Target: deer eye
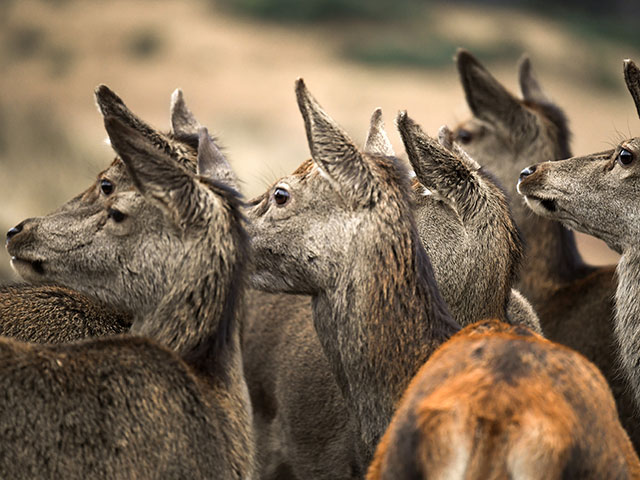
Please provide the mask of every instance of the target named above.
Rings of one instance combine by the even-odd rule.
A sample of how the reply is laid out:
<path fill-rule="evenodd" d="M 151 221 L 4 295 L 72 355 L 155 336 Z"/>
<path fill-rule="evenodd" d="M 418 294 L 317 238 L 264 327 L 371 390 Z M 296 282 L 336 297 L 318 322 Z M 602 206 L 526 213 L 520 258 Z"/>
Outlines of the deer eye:
<path fill-rule="evenodd" d="M 280 206 L 285 205 L 288 201 L 290 197 L 290 195 L 288 191 L 283 188 L 279 187 L 275 189 L 273 196 L 275 203 Z"/>
<path fill-rule="evenodd" d="M 456 140 L 461 143 L 466 144 L 470 143 L 473 137 L 471 132 L 465 129 L 459 129 L 456 136 Z"/>
<path fill-rule="evenodd" d="M 126 217 L 126 214 L 125 214 L 119 210 L 113 208 L 109 208 L 108 211 L 108 218 L 111 218 L 114 222 L 119 223 L 123 221 Z"/>
<path fill-rule="evenodd" d="M 108 196 L 109 195 L 113 192 L 114 188 L 113 183 L 110 181 L 106 179 L 102 179 L 100 182 L 100 188 L 103 193 Z"/>
<path fill-rule="evenodd" d="M 619 153 L 616 159 L 619 164 L 624 167 L 626 167 L 630 165 L 633 161 L 634 160 L 634 156 L 632 152 L 623 148 Z"/>

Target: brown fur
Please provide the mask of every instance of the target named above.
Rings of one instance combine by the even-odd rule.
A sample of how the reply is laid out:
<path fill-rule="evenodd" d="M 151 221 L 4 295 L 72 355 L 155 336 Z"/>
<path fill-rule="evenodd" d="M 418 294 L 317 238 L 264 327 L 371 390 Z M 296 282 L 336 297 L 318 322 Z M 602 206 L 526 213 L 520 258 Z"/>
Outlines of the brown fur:
<path fill-rule="evenodd" d="M 640 154 L 640 137 L 623 140 L 615 149 L 552 163 L 543 163 L 529 167 L 522 172 L 518 188 L 519 192 L 526 197 L 527 204 L 537 213 L 547 218 L 559 220 L 568 226 L 600 238 L 622 255 L 617 268 L 619 279 L 615 295 L 616 307 L 613 335 L 619 350 L 617 354 L 628 382 L 635 397 L 636 407 L 640 406 L 640 375 L 638 369 L 640 354 L 640 332 L 637 327 L 640 316 L 637 299 L 637 287 L 640 282 L 640 256 L 637 248 L 640 232 L 637 219 L 640 172 L 637 159 Z M 638 108 L 640 101 L 640 71 L 632 61 L 625 61 L 624 70 L 627 85 Z M 638 424 L 637 410 L 634 423 Z M 623 161 L 622 152 L 627 156 Z"/>
<path fill-rule="evenodd" d="M 59 286 L 37 286 L 18 285 L 0 287 L 0 335 L 11 337 L 24 341 L 43 343 L 64 343 L 85 338 L 119 334 L 128 331 L 131 324 L 130 315 L 114 310 L 107 305 L 74 291 Z"/>
<path fill-rule="evenodd" d="M 405 173 L 400 169 L 396 159 L 360 152 L 346 135 L 318 105 L 300 80 L 297 86 L 298 103 L 304 119 L 314 166 L 304 182 L 297 176 L 289 176 L 276 183 L 276 188 L 287 188 L 291 196 L 290 204 L 280 208 L 272 198 L 272 189 L 251 202 L 253 206 L 248 212 L 254 257 L 253 285 L 263 289 L 311 295 L 315 329 L 348 408 L 358 427 L 361 464 L 366 465 L 378 440 L 391 417 L 395 403 L 421 359 L 426 359 L 432 350 L 457 329 L 435 287 L 431 267 L 417 234 L 410 211 Z M 286 237 L 287 243 L 277 242 Z"/>
<path fill-rule="evenodd" d="M 4 308 L 0 311 L 0 331 L 5 335 L 36 342 L 61 342 L 114 333 L 124 333 L 134 318 L 141 318 L 151 313 L 166 293 L 160 286 L 160 279 L 154 285 L 122 281 L 124 255 L 102 262 L 98 261 L 100 245 L 91 235 L 83 235 L 75 230 L 107 206 L 112 206 L 114 197 L 126 191 L 137 196 L 131 176 L 121 158 L 117 157 L 109 167 L 100 173 L 91 186 L 49 215 L 24 220 L 8 235 L 7 246 L 15 270 L 26 280 L 35 284 L 29 287 L 15 286 L 2 292 Z M 173 94 L 171 109 L 172 131 L 165 134 L 154 129 L 130 111 L 115 93 L 103 86 L 96 91 L 96 101 L 102 113 L 116 115 L 125 123 L 136 128 L 157 148 L 191 171 L 195 171 L 198 141 L 198 123 L 185 105 L 182 93 L 178 90 Z M 215 144 L 211 144 L 212 171 L 205 173 L 235 188 L 236 184 L 228 163 Z M 60 301 L 60 290 L 39 284 L 63 284 L 65 302 Z M 129 265 L 130 269 L 139 270 L 146 267 Z M 131 246 L 131 250 L 141 249 L 143 244 Z M 103 189 L 103 182 L 108 182 L 109 190 Z M 157 211 L 148 211 L 149 216 L 157 215 Z M 42 315 L 49 311 L 53 315 Z"/>
<path fill-rule="evenodd" d="M 475 117 L 456 128 L 456 137 L 473 158 L 495 173 L 508 189 L 514 216 L 525 240 L 526 256 L 518 287 L 531 302 L 539 316 L 544 336 L 577 350 L 598 366 L 611 386 L 623 424 L 628 431 L 636 449 L 640 448 L 640 426 L 628 384 L 620 372 L 615 345 L 614 299 L 616 287 L 614 267 L 594 267 L 584 263 L 577 249 L 574 234 L 557 221 L 532 215 L 514 189 L 521 170 L 532 163 L 570 157 L 568 125 L 561 109 L 550 101 L 537 82 L 527 58 L 520 65 L 520 85 L 525 99 L 518 99 L 508 91 L 468 52 L 461 51 L 456 60 L 468 103 Z"/>
<path fill-rule="evenodd" d="M 0 423 L 3 442 L 0 457 L 0 477 L 9 478 L 24 476 L 31 478 L 134 478 L 138 477 L 187 478 L 250 478 L 253 471 L 253 444 L 248 393 L 243 376 L 238 323 L 248 245 L 236 192 L 207 177 L 192 174 L 156 147 L 144 131 L 107 113 L 104 121 L 112 143 L 124 162 L 137 192 L 119 191 L 84 226 L 97 222 L 94 236 L 109 245 L 96 254 L 112 252 L 124 259 L 129 240 L 139 244 L 138 233 L 163 260 L 164 295 L 150 315 L 135 319 L 129 335 L 54 346 L 26 344 L 10 339 L 0 340 L 0 355 L 3 372 Z M 208 172 L 215 163 L 208 135 L 204 128 L 199 137 L 198 172 Z M 146 268 L 133 270 L 147 282 L 152 276 L 154 264 L 141 247 L 128 258 L 144 255 Z M 113 208 L 119 208 L 125 217 L 113 216 Z M 157 208 L 156 216 L 147 213 Z"/>
<path fill-rule="evenodd" d="M 630 479 L 640 477 L 640 463 L 627 436 L 618 419 L 614 400 L 605 380 L 596 367 L 576 352 L 531 333 L 497 322 L 482 322 L 466 328 L 438 349 L 420 370 L 407 390 L 388 430 L 379 445 L 367 476 L 367 480 L 400 479 L 554 479 L 569 478 L 592 479 Z"/>
<path fill-rule="evenodd" d="M 255 410 L 262 455 L 260 472 L 263 478 L 279 478 L 283 471 L 298 478 L 361 478 L 364 474 L 362 462 L 353 448 L 356 424 L 349 419 L 347 407 L 331 374 L 330 367 L 309 317 L 309 300 L 304 297 L 252 294 L 249 310 L 260 314 L 249 315 L 244 344 L 245 367 Z M 408 117 L 404 117 L 406 143 L 421 142 L 423 147 L 433 145 L 430 152 L 410 150 L 410 159 L 419 175 L 411 181 L 412 207 L 423 244 L 433 261 L 434 273 L 445 298 L 457 320 L 464 325 L 490 315 L 506 318 L 505 303 L 512 311 L 522 308 L 513 321 L 521 321 L 539 330 L 537 319 L 525 299 L 518 301 L 518 294 L 509 289 L 521 254 L 521 244 L 502 191 L 468 159 L 466 167 L 459 150 L 450 151 L 425 135 Z M 393 155 L 390 145 L 384 145 L 385 137 L 380 112 L 375 111 L 367 140 L 367 148 L 376 145 L 376 154 Z M 439 176 L 450 181 L 473 184 L 475 192 L 462 199 L 438 194 Z M 310 188 L 315 175 L 312 161 L 306 161 L 284 183 Z M 254 206 L 256 215 L 266 212 L 269 204 L 263 203 Z M 422 195 L 426 187 L 434 190 L 435 195 Z M 464 177 L 458 176 L 465 168 L 470 169 Z M 462 210 L 466 204 L 470 205 L 463 218 Z M 418 177 L 429 183 L 422 184 Z"/>

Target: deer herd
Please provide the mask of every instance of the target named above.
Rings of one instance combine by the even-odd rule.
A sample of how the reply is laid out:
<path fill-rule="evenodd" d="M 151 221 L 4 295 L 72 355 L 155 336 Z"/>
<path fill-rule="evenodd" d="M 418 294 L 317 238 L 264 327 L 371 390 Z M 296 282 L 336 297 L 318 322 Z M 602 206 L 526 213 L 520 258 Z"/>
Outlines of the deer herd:
<path fill-rule="evenodd" d="M 312 157 L 253 200 L 242 201 L 238 180 L 216 141 L 191 113 L 179 89 L 171 97 L 171 131 L 160 132 L 135 115 L 113 91 L 102 85 L 94 93 L 116 158 L 89 188 L 47 216 L 26 219 L 7 232 L 6 243 L 13 267 L 26 283 L 0 288 L 0 478 L 116 478 L 325 479 L 640 479 L 640 302 L 640 158 L 640 137 L 624 140 L 613 150 L 571 159 L 567 118 L 542 89 L 527 58 L 519 64 L 520 99 L 508 91 L 468 51 L 460 50 L 455 60 L 472 118 L 451 130 L 443 126 L 434 139 L 404 110 L 395 120 L 411 167 L 407 168 L 394 154 L 379 108 L 374 113 L 362 148 L 324 111 L 300 78 L 294 89 Z M 584 263 L 568 227 L 598 237 L 622 255 L 618 267 L 595 267 Z M 623 76 L 640 115 L 640 69 L 626 59 Z"/>

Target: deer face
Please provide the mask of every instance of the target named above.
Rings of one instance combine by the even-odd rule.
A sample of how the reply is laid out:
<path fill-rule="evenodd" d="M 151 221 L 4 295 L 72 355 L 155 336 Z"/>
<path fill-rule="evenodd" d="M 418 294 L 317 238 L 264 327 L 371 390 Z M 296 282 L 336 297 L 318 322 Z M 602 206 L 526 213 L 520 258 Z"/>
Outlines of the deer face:
<path fill-rule="evenodd" d="M 350 225 L 357 231 L 357 223 L 341 196 L 333 188 L 311 159 L 301 165 L 294 173 L 281 179 L 262 195 L 251 201 L 247 215 L 250 220 L 249 228 L 254 254 L 254 273 L 252 280 L 256 287 L 267 290 L 312 294 L 322 287 L 328 277 L 336 277 L 335 268 L 345 255 L 349 241 L 344 228 Z"/>
<path fill-rule="evenodd" d="M 177 151 L 188 152 L 190 145 L 158 149 L 159 134 L 145 125 L 128 111 L 123 111 L 121 101 L 104 86 L 97 91 L 97 97 L 105 112 L 105 121 L 112 144 L 119 156 L 108 169 L 101 173 L 93 186 L 51 215 L 26 220 L 8 233 L 7 245 L 15 270 L 24 278 L 33 283 L 56 283 L 90 294 L 108 303 L 137 313 L 153 307 L 163 295 L 172 271 L 188 256 L 193 238 L 182 235 L 184 219 L 178 215 L 168 216 L 166 195 L 176 195 L 197 205 L 190 189 L 179 192 L 181 179 L 197 167 L 195 149 L 190 157 L 176 155 Z M 153 179 L 154 185 L 162 185 L 166 196 L 161 198 L 158 186 L 153 197 L 141 182 L 143 168 L 132 169 L 126 162 L 134 158 L 148 158 L 147 169 L 157 172 Z M 215 158 L 219 151 L 208 137 L 201 149 L 210 161 L 202 164 L 202 173 L 210 178 L 217 165 Z M 161 252 L 175 252 L 167 256 Z"/>
<path fill-rule="evenodd" d="M 252 239 L 254 267 L 252 282 L 257 288 L 273 291 L 312 294 L 332 288 L 355 252 L 358 239 L 377 238 L 385 234 L 385 226 L 373 220 L 379 211 L 387 206 L 391 216 L 401 217 L 394 202 L 387 202 L 389 196 L 401 195 L 394 183 L 405 183 L 396 176 L 395 161 L 381 155 L 361 152 L 346 134 L 321 108 L 300 80 L 296 88 L 299 106 L 305 121 L 312 159 L 303 163 L 293 174 L 278 181 L 266 192 L 252 201 L 247 213 L 250 223 L 248 230 Z M 390 185 L 385 190 L 380 186 L 387 180 Z"/>
<path fill-rule="evenodd" d="M 640 136 L 620 143 L 615 149 L 582 157 L 577 157 L 558 162 L 548 162 L 531 166 L 521 172 L 518 187 L 519 194 L 524 195 L 528 206 L 540 215 L 558 220 L 570 227 L 602 239 L 615 251 L 622 253 L 628 248 L 636 245 L 640 234 L 640 207 L 637 200 L 640 193 Z M 625 80 L 640 116 L 640 70 L 631 60 L 624 60 Z"/>
<path fill-rule="evenodd" d="M 583 157 L 576 157 L 562 161 L 537 164 L 522 171 L 517 190 L 523 195 L 528 206 L 537 214 L 560 221 L 570 228 L 592 235 L 603 240 L 614 250 L 621 253 L 628 247 L 637 243 L 640 233 L 640 206 L 637 200 L 640 196 L 640 138 L 635 138 L 621 143 L 616 149 Z"/>
<path fill-rule="evenodd" d="M 7 244 L 13 267 L 23 278 L 32 283 L 53 282 L 90 293 L 106 302 L 126 309 L 147 301 L 139 293 L 142 289 L 138 282 L 158 283 L 158 273 L 165 269 L 154 250 L 166 247 L 170 236 L 162 236 L 165 226 L 161 212 L 145 202 L 136 191 L 118 192 L 102 205 L 90 205 L 75 209 L 70 209 L 44 217 L 26 220 L 21 225 L 21 231 L 10 239 Z M 180 245 L 171 245 L 174 249 Z"/>

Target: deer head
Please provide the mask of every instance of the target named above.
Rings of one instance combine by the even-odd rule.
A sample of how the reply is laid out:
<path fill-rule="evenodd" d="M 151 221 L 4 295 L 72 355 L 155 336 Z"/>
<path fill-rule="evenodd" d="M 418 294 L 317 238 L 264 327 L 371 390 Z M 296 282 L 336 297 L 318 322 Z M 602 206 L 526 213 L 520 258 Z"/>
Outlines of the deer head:
<path fill-rule="evenodd" d="M 461 81 L 469 107 L 473 115 L 472 119 L 461 124 L 454 130 L 454 138 L 470 156 L 496 175 L 514 196 L 513 187 L 520 171 L 526 166 L 536 162 L 570 157 L 569 141 L 570 135 L 564 113 L 553 103 L 542 89 L 535 76 L 529 59 L 525 57 L 521 60 L 519 70 L 519 81 L 523 99 L 518 99 L 496 80 L 475 57 L 465 50 L 459 50 L 456 60 Z M 521 223 L 525 211 L 519 203 L 515 201 L 514 205 L 517 223 Z"/>
<path fill-rule="evenodd" d="M 557 162 L 545 162 L 528 167 L 521 172 L 518 187 L 519 193 L 525 196 L 526 204 L 540 215 L 560 221 L 567 226 L 602 239 L 613 249 L 620 253 L 636 245 L 640 232 L 639 212 L 637 200 L 640 190 L 640 138 L 634 137 L 623 141 L 614 149 L 581 157 L 576 157 Z M 624 73 L 627 86 L 640 113 L 640 70 L 631 60 L 625 60 Z"/>
<path fill-rule="evenodd" d="M 298 103 L 303 116 L 312 159 L 305 162 L 292 174 L 280 180 L 261 196 L 253 200 L 248 215 L 252 222 L 249 228 L 255 253 L 255 269 L 252 279 L 255 286 L 265 290 L 312 294 L 331 287 L 341 274 L 341 265 L 350 263 L 356 236 L 363 240 L 372 236 L 380 236 L 370 211 L 383 212 L 387 220 L 398 214 L 396 205 L 388 200 L 390 196 L 406 208 L 405 212 L 409 212 L 409 203 L 401 189 L 406 183 L 405 176 L 395 158 L 361 152 L 345 132 L 329 117 L 308 92 L 303 81 L 299 80 L 296 86 Z M 372 139 L 367 148 L 374 149 L 372 145 L 380 143 Z"/>
<path fill-rule="evenodd" d="M 488 317 L 505 318 L 505 307 L 522 258 L 522 244 L 504 193 L 490 176 L 452 140 L 451 132 L 444 126 L 440 129 L 438 142 L 431 138 L 403 112 L 398 116 L 397 123 L 412 167 L 416 176 L 412 185 L 414 212 L 420 236 L 431 260 L 439 287 L 455 318 L 463 325 Z"/>
<path fill-rule="evenodd" d="M 153 264 L 151 243 L 143 242 L 145 229 L 159 233 L 164 221 L 160 211 L 144 199 L 134 185 L 133 179 L 122 158 L 118 156 L 108 169 L 99 174 L 97 180 L 90 188 L 47 216 L 27 219 L 7 233 L 7 247 L 15 270 L 26 280 L 33 283 L 58 283 L 94 296 L 108 303 L 137 314 L 147 312 L 160 298 L 145 292 L 145 287 L 156 284 L 166 267 L 157 264 L 148 267 L 160 269 L 149 275 L 150 284 L 132 289 L 127 286 L 129 276 L 135 276 L 145 269 L 145 254 Z M 96 89 L 96 100 L 105 119 L 109 118 L 109 125 L 121 124 L 135 141 L 155 150 L 148 150 L 166 156 L 190 172 L 196 171 L 199 125 L 186 106 L 181 92 L 177 89 L 172 98 L 172 132 L 164 134 L 152 128 L 129 110 L 121 99 L 104 84 Z M 224 181 L 232 171 L 212 139 L 208 138 L 202 148 L 207 151 L 206 174 Z M 120 237 L 121 243 L 119 249 L 112 249 L 108 242 Z M 127 240 L 131 248 L 140 249 L 141 256 L 136 257 L 137 253 L 126 249 Z"/>

